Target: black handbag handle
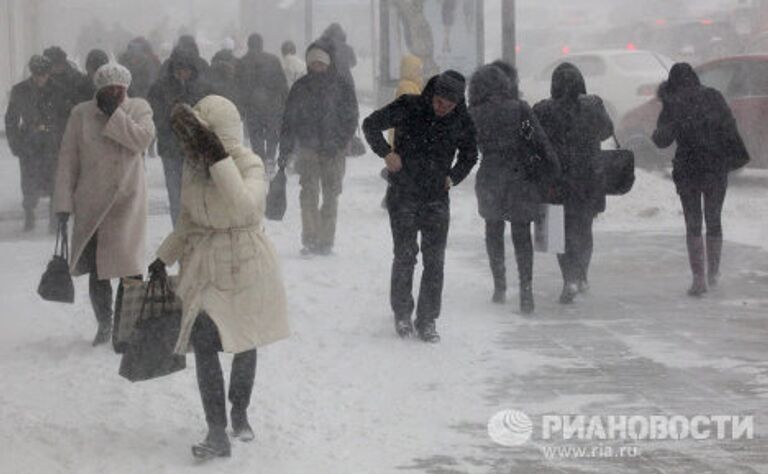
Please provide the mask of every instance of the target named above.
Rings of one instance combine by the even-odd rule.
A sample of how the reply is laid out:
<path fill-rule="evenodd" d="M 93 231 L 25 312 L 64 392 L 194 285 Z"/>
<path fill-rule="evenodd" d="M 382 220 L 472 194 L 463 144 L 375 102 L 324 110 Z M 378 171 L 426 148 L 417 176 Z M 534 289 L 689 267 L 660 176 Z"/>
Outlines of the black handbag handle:
<path fill-rule="evenodd" d="M 59 222 L 57 231 L 56 240 L 54 251 L 54 256 L 61 256 L 65 261 L 69 262 L 69 255 L 68 234 L 67 227 L 65 223 Z"/>
<path fill-rule="evenodd" d="M 616 145 L 617 149 L 622 149 L 622 147 L 615 134 L 614 132 L 612 135 L 612 136 Z"/>

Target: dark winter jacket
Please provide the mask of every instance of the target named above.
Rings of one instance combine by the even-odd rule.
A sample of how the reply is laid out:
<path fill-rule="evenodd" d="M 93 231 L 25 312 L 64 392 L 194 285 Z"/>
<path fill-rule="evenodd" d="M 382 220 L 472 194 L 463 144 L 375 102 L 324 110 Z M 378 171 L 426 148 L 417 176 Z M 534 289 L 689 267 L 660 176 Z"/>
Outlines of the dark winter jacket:
<path fill-rule="evenodd" d="M 586 89 L 583 77 L 576 67 L 567 62 L 556 68 L 552 78 L 551 93 L 552 97 L 535 104 L 533 111 L 550 140 L 560 161 L 562 173 L 562 179 L 558 187 L 566 205 L 585 207 L 596 213 L 605 211 L 605 197 L 601 190 L 595 186 L 595 176 L 591 159 L 600 152 L 602 141 L 608 139 L 613 133 L 613 125 L 604 106 L 602 99 L 597 96 L 585 94 Z"/>
<path fill-rule="evenodd" d="M 731 168 L 732 159 L 738 156 L 747 156 L 747 151 L 736 125 L 734 117 L 722 94 L 717 90 L 701 85 L 693 69 L 680 65 L 676 65 L 670 75 L 670 80 L 662 84 L 659 89 L 659 97 L 663 105 L 653 137 L 654 142 L 661 148 L 667 147 L 677 141 L 677 148 L 673 164 L 673 177 L 678 189 L 697 183 L 707 174 L 725 175 Z"/>
<path fill-rule="evenodd" d="M 237 59 L 231 51 L 226 49 L 218 52 L 213 56 L 211 63 L 210 78 L 210 82 L 217 94 L 226 98 L 237 105 L 239 99 L 239 95 L 235 76 L 238 63 Z"/>
<path fill-rule="evenodd" d="M 240 59 L 237 69 L 236 79 L 239 95 L 239 105 L 246 118 L 254 116 L 265 117 L 275 124 L 279 124 L 288 94 L 288 84 L 280 60 L 274 55 L 258 50 L 252 50 Z"/>
<path fill-rule="evenodd" d="M 354 50 L 347 42 L 346 34 L 342 28 L 338 23 L 333 23 L 328 27 L 320 38 L 319 42 L 326 43 L 336 69 L 341 77 L 349 82 L 354 88 L 355 84 L 351 71 L 357 64 L 357 59 Z"/>
<path fill-rule="evenodd" d="M 159 155 L 165 157 L 180 158 L 184 155 L 171 127 L 170 115 L 174 106 L 179 103 L 184 103 L 193 106 L 204 97 L 215 93 L 211 85 L 199 78 L 197 67 L 197 59 L 192 55 L 176 48 L 168 61 L 168 73 L 159 79 L 151 88 L 148 95 L 148 99 L 153 111 L 153 116 L 156 127 Z M 193 76 L 188 82 L 182 83 L 174 76 L 174 72 L 181 67 L 190 68 L 193 72 Z"/>
<path fill-rule="evenodd" d="M 24 158 L 36 154 L 51 154 L 56 155 L 62 138 L 71 106 L 65 93 L 61 88 L 59 84 L 51 80 L 42 88 L 37 87 L 31 78 L 17 84 L 12 88 L 8 105 L 5 116 L 5 128 L 8 142 L 12 152 L 16 156 Z"/>
<path fill-rule="evenodd" d="M 340 78 L 333 68 L 325 73 L 311 72 L 301 78 L 293 85 L 287 98 L 282 124 L 280 141 L 281 159 L 297 151 L 297 147 L 307 148 L 329 157 L 342 155 L 357 128 L 358 122 L 358 105 L 352 86 Z M 309 48 L 317 47 L 316 43 Z"/>
<path fill-rule="evenodd" d="M 472 77 L 469 88 L 470 102 L 469 112 L 473 119 L 477 134 L 478 147 L 482 155 L 476 181 L 476 191 L 480 216 L 488 220 L 505 220 L 517 223 L 528 223 L 537 218 L 542 200 L 542 180 L 550 182 L 559 177 L 560 171 L 559 161 L 543 130 L 527 103 L 518 99 L 510 79 L 496 66 L 489 65 L 480 68 Z M 533 134 L 529 148 L 524 137 L 523 124 L 526 120 L 530 124 Z M 543 161 L 536 163 L 530 162 L 532 150 Z M 534 176 L 532 172 L 535 165 L 544 176 Z"/>
<path fill-rule="evenodd" d="M 67 115 L 75 105 L 93 99 L 94 93 L 94 87 L 89 77 L 80 72 L 73 65 L 68 64 L 64 71 L 58 74 L 51 74 L 51 80 L 56 83 L 63 94 L 63 100 L 68 109 Z"/>
<path fill-rule="evenodd" d="M 161 66 L 159 59 L 153 54 L 149 42 L 140 38 L 130 42 L 126 51 L 119 57 L 118 62 L 130 70 L 132 77 L 132 81 L 128 91 L 129 97 L 135 97 L 146 98 L 153 83 L 157 80 Z"/>
<path fill-rule="evenodd" d="M 470 172 L 478 157 L 475 128 L 463 101 L 447 116 L 440 118 L 435 115 L 432 103 L 437 76 L 430 79 L 421 95 L 403 95 L 387 106 L 371 114 L 363 123 L 363 131 L 372 150 L 381 157 L 386 157 L 392 150 L 381 132 L 395 128 L 394 146 L 402 160 L 403 167 L 398 173 L 389 173 L 389 181 L 397 197 L 427 201 L 447 198 L 448 194 L 445 188 L 446 177 L 450 177 L 454 185 L 459 184 Z"/>

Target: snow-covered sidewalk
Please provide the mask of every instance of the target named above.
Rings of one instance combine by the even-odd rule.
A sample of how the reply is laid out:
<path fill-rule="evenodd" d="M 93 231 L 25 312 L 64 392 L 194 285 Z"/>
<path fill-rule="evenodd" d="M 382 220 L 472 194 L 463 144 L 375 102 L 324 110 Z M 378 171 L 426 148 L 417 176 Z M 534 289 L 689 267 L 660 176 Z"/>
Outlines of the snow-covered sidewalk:
<path fill-rule="evenodd" d="M 517 315 L 517 295 L 511 290 L 507 306 L 490 304 L 491 283 L 471 179 L 454 189 L 442 317 L 437 324 L 444 339 L 438 346 L 400 340 L 394 335 L 388 301 L 391 240 L 386 213 L 379 206 L 385 187 L 378 175 L 381 163 L 371 156 L 350 160 L 341 201 L 336 255 L 309 259 L 299 257 L 300 226 L 297 177 L 290 177 L 289 207 L 285 222 L 266 224 L 282 258 L 293 337 L 261 351 L 251 414 L 258 438 L 251 444 L 235 443 L 232 459 L 214 461 L 205 472 L 318 473 L 592 473 L 768 472 L 767 425 L 768 252 L 730 242 L 724 248 L 723 286 L 700 301 L 684 296 L 689 279 L 681 223 L 672 183 L 661 177 L 639 172 L 637 189 L 629 196 L 609 202 L 610 210 L 598 221 L 591 293 L 569 308 L 556 304 L 561 279 L 553 256 L 536 254 L 534 289 L 538 311 L 531 319 Z M 193 370 L 194 358 L 188 357 L 188 369 L 161 380 L 132 384 L 117 376 L 118 358 L 108 347 L 90 348 L 95 322 L 88 301 L 86 279 L 78 279 L 75 306 L 42 302 L 34 291 L 54 244 L 42 229 L 23 241 L 11 183 L 0 195 L 0 282 L 4 309 L 0 323 L 0 473 L 201 473 L 190 457 L 189 446 L 204 435 L 205 425 Z M 535 417 L 546 414 L 652 415 L 656 414 L 755 415 L 757 441 L 640 441 L 641 456 L 629 459 L 546 459 L 539 440 L 514 449 L 495 445 L 486 432 L 487 420 L 498 411 L 513 408 Z M 727 237 L 765 245 L 766 189 L 751 185 L 729 190 L 725 223 Z M 151 187 L 150 250 L 155 248 L 170 228 L 159 160 L 148 160 Z M 1 157 L 0 166 L 7 184 L 16 179 L 11 158 Z M 514 260 L 508 243 L 508 265 L 511 287 L 515 286 Z"/>

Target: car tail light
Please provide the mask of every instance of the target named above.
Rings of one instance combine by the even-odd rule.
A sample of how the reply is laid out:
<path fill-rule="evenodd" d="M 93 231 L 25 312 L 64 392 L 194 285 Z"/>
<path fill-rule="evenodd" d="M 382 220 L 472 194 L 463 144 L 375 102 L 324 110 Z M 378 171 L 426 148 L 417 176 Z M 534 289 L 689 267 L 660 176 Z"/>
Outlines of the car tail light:
<path fill-rule="evenodd" d="M 633 42 L 629 42 L 626 46 L 626 50 L 630 51 L 634 51 L 638 49 L 637 48 L 636 46 Z"/>
<path fill-rule="evenodd" d="M 699 22 L 703 25 L 711 25 L 713 24 L 713 20 L 709 19 L 704 19 Z"/>
<path fill-rule="evenodd" d="M 567 46 L 563 46 L 561 51 L 563 55 L 567 55 L 571 53 L 571 49 L 570 47 L 566 45 Z"/>

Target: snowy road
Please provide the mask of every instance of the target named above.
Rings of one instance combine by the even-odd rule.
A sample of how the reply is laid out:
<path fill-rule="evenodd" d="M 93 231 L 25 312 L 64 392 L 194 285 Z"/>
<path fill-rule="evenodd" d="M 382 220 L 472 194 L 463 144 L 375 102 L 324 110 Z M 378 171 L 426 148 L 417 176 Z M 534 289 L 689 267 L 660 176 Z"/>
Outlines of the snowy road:
<path fill-rule="evenodd" d="M 268 232 L 282 256 L 294 337 L 261 351 L 251 415 L 258 435 L 255 444 L 235 444 L 232 457 L 202 469 L 192 462 L 188 447 L 206 432 L 190 357 L 187 370 L 162 380 L 131 385 L 117 375 L 118 358 L 107 348 L 92 349 L 89 343 L 95 329 L 84 278 L 77 280 L 77 301 L 74 307 L 41 302 L 34 291 L 53 244 L 41 228 L 30 240 L 22 241 L 16 163 L 3 154 L 0 167 L 7 184 L 0 193 L 0 282 L 4 309 L 0 321 L 0 473 L 330 473 L 703 473 L 768 472 L 768 252 L 729 241 L 724 250 L 723 286 L 698 302 L 683 295 L 689 281 L 679 208 L 670 181 L 641 172 L 633 195 L 609 203 L 611 210 L 598 222 L 591 294 L 566 309 L 555 303 L 561 283 L 553 256 L 536 254 L 535 276 L 536 316 L 527 320 L 516 314 L 517 298 L 513 291 L 505 307 L 490 304 L 491 284 L 471 180 L 454 189 L 443 314 L 438 324 L 444 341 L 435 347 L 395 338 L 387 302 L 391 241 L 385 212 L 379 206 L 384 186 L 377 174 L 381 163 L 369 157 L 350 160 L 341 203 L 336 256 L 300 259 L 297 179 L 292 176 L 289 208 L 285 223 L 268 223 Z M 638 441 L 639 456 L 631 458 L 546 458 L 544 450 L 557 444 L 536 438 L 517 449 L 498 445 L 489 438 L 485 424 L 497 411 L 519 409 L 536 421 L 543 414 L 626 415 L 754 415 L 756 440 Z M 768 199 L 759 184 L 729 189 L 725 222 L 727 238 L 765 246 Z M 159 160 L 148 161 L 151 186 L 150 250 L 155 248 L 169 229 Z M 512 284 L 514 264 L 509 248 L 508 263 Z M 599 444 L 621 446 L 622 441 Z"/>

